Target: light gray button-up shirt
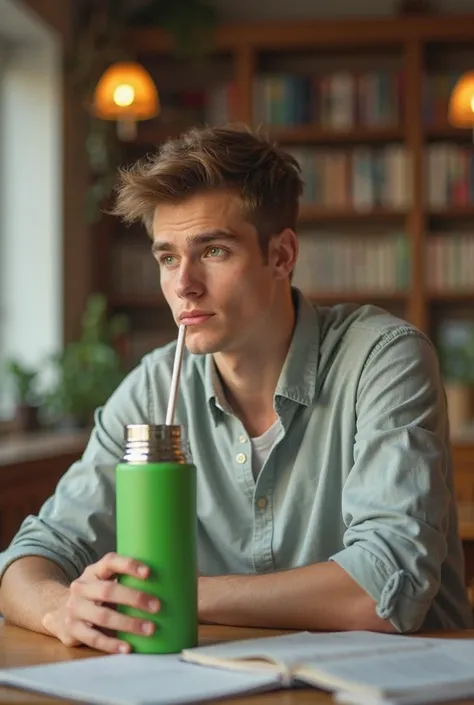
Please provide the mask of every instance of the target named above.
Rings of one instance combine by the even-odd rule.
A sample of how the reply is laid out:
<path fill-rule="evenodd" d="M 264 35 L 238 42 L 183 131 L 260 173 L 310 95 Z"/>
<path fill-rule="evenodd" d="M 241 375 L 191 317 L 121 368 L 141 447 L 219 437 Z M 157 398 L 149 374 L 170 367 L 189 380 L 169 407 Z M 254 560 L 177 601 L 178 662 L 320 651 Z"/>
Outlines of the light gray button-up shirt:
<path fill-rule="evenodd" d="M 293 339 L 273 398 L 282 428 L 256 480 L 252 473 L 252 445 L 242 424 L 226 406 L 211 355 L 197 356 L 185 352 L 176 417 L 188 430 L 190 449 L 198 474 L 198 565 L 203 575 L 252 574 L 284 570 L 328 560 L 336 561 L 371 595 L 382 618 L 389 618 L 399 631 L 471 627 L 471 613 L 464 586 L 462 548 L 458 536 L 445 401 L 435 352 L 428 338 L 408 324 L 375 307 L 348 305 L 314 309 L 296 289 L 297 318 Z M 96 424 L 83 457 L 70 468 L 36 517 L 30 516 L 24 522 L 9 548 L 0 557 L 0 575 L 12 561 L 26 555 L 41 555 L 59 564 L 72 581 L 90 564 L 115 547 L 115 497 L 114 470 L 123 450 L 124 425 L 135 423 L 164 424 L 175 348 L 173 343 L 146 356 L 96 415 Z"/>

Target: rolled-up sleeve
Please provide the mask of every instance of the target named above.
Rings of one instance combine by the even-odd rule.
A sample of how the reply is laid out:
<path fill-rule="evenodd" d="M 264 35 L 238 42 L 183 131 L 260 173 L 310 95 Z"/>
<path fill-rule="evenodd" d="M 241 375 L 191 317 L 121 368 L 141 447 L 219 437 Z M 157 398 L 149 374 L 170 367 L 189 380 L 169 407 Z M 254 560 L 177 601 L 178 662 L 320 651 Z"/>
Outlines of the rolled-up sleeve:
<path fill-rule="evenodd" d="M 365 364 L 359 380 L 356 408 L 357 417 L 353 467 L 343 487 L 342 510 L 345 525 L 344 548 L 331 558 L 347 571 L 377 603 L 377 614 L 382 618 L 389 619 L 398 631 L 407 632 L 419 629 L 439 588 L 442 564 L 446 556 L 450 497 L 448 475 L 452 472 L 448 436 L 445 397 L 440 378 L 436 354 L 430 341 L 419 332 L 407 328 L 388 334 L 374 347 Z"/>
<path fill-rule="evenodd" d="M 115 467 L 122 454 L 124 426 L 128 424 L 146 422 L 149 395 L 146 369 L 143 364 L 129 374 L 103 407 L 96 412 L 94 428 L 82 458 L 72 465 L 58 483 L 55 493 L 43 504 L 38 516 L 27 516 L 8 548 L 0 554 L 0 578 L 11 563 L 22 557 L 36 555 L 49 559 L 61 567 L 70 580 L 77 578 L 87 566 L 115 547 Z"/>

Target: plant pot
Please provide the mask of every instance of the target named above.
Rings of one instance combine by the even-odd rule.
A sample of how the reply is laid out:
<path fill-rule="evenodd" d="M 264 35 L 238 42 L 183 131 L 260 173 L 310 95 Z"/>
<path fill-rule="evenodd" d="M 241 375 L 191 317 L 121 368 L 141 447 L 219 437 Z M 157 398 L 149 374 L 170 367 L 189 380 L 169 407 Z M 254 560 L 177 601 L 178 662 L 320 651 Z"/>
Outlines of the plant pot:
<path fill-rule="evenodd" d="M 454 437 L 461 434 L 472 421 L 474 416 L 474 391 L 471 386 L 460 382 L 449 381 L 444 383 L 446 394 L 451 437 Z"/>
<path fill-rule="evenodd" d="M 21 433 L 33 432 L 39 429 L 38 407 L 25 404 L 21 404 L 16 406 L 14 425 L 16 432 Z"/>

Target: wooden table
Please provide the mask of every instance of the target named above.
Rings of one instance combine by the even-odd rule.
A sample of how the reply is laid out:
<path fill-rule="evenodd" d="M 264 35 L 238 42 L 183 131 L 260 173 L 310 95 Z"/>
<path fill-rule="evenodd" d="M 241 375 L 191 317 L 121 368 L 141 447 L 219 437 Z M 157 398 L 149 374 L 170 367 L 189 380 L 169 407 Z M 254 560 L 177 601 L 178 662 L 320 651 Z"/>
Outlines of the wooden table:
<path fill-rule="evenodd" d="M 0 668 L 24 666 L 45 663 L 65 661 L 100 655 L 100 653 L 88 648 L 67 648 L 55 639 L 31 632 L 0 622 Z M 307 703 L 322 705 L 331 705 L 333 702 L 329 693 L 310 688 L 302 688 L 297 690 L 285 690 L 255 695 L 238 697 L 216 701 L 225 705 L 303 705 Z M 229 627 L 207 626 L 200 626 L 200 645 L 216 642 L 282 634 L 284 631 Z M 21 704 L 55 705 L 72 702 L 50 697 L 37 695 L 15 689 L 0 687 L 0 703 Z M 470 631 L 438 633 L 438 636 L 457 638 L 474 638 L 474 630 Z M 474 699 L 461 701 L 463 705 L 474 705 Z M 432 632 L 429 636 L 435 636 Z M 455 705 L 454 701 L 449 705 Z"/>

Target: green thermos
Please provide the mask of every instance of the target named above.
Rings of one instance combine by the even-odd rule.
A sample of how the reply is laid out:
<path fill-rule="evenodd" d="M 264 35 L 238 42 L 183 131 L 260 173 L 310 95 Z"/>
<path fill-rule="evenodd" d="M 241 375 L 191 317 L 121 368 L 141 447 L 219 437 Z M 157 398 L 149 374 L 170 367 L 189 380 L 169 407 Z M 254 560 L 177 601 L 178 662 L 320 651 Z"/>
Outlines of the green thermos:
<path fill-rule="evenodd" d="M 118 608 L 124 613 L 154 622 L 156 631 L 150 636 L 119 632 L 119 637 L 131 645 L 133 651 L 140 653 L 174 653 L 197 645 L 197 556 L 196 467 L 187 460 L 185 432 L 181 425 L 130 425 L 125 428 L 125 450 L 123 458 L 116 468 L 116 515 L 117 553 L 142 561 L 150 568 L 149 577 L 144 580 L 129 576 L 120 576 L 121 583 L 157 597 L 162 606 L 156 615 L 125 606 Z"/>

